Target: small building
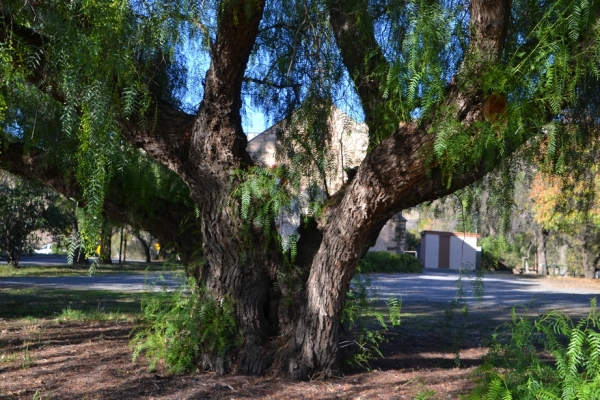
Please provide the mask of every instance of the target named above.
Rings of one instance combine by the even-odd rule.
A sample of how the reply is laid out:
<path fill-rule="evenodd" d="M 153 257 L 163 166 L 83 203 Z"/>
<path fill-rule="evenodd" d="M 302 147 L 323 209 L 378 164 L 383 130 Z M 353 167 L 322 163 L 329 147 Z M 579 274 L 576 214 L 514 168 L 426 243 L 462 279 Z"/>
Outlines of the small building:
<path fill-rule="evenodd" d="M 480 267 L 480 261 L 481 247 L 477 246 L 477 240 L 480 234 L 459 232 L 423 231 L 421 234 L 421 243 L 418 250 L 418 257 L 421 264 L 424 268 L 429 268 L 450 269 L 459 270 L 461 267 L 473 270 Z"/>

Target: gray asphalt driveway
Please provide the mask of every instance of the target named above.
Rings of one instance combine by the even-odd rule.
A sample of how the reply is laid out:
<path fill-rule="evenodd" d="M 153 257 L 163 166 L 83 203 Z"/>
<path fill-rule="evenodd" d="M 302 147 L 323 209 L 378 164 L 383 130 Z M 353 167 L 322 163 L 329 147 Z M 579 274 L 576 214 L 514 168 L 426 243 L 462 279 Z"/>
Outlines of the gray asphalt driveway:
<path fill-rule="evenodd" d="M 532 277 L 508 275 L 490 275 L 484 277 L 484 294 L 482 303 L 477 303 L 473 295 L 472 278 L 462 278 L 467 301 L 476 309 L 483 311 L 487 309 L 507 309 L 517 305 L 527 306 L 537 312 L 541 312 L 556 309 L 584 315 L 589 308 L 591 298 L 599 296 L 600 290 L 595 288 L 568 287 L 566 280 L 564 286 L 560 286 L 560 280 L 554 281 L 554 285 L 549 285 L 547 280 Z M 441 305 L 446 304 L 456 297 L 458 273 L 454 272 L 441 272 L 437 270 L 426 270 L 420 274 L 370 274 L 371 284 L 376 291 L 377 297 L 384 300 L 394 297 L 401 298 L 403 305 Z M 55 277 L 12 277 L 0 278 L 0 287 L 25 286 L 29 287 L 129 291 L 142 291 L 146 282 L 156 280 L 161 274 L 137 275 L 118 274 L 110 275 Z M 173 274 L 165 274 L 164 284 L 176 287 L 179 277 Z"/>
<path fill-rule="evenodd" d="M 148 274 L 124 274 L 81 276 L 51 277 L 0 277 L 0 287 L 34 287 L 54 289 L 102 290 L 123 291 L 143 291 L 148 283 L 157 282 L 156 288 L 160 288 L 164 285 L 172 287 L 176 287 L 182 278 L 181 274 L 167 273 L 163 274 L 153 273 Z"/>
<path fill-rule="evenodd" d="M 572 281 L 558 279 L 551 282 L 547 279 L 531 276 L 489 274 L 484 277 L 484 295 L 482 301 L 478 304 L 473 295 L 473 286 L 474 276 L 461 279 L 467 300 L 470 306 L 480 310 L 501 308 L 508 309 L 514 306 L 525 306 L 537 312 L 543 312 L 551 310 L 560 310 L 575 314 L 586 314 L 589 309 L 591 298 L 600 297 L 600 285 L 596 288 L 569 287 Z M 437 270 L 426 270 L 421 274 L 371 274 L 372 286 L 376 289 L 378 297 L 385 300 L 393 296 L 401 298 L 404 305 L 412 305 L 430 303 L 448 303 L 457 296 L 457 281 L 459 276 L 457 272 L 441 272 Z"/>

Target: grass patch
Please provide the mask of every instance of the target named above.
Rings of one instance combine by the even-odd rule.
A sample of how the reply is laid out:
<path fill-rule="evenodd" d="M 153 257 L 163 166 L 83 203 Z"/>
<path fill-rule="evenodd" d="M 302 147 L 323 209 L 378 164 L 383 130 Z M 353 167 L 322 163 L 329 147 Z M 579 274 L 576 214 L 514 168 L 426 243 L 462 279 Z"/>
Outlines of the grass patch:
<path fill-rule="evenodd" d="M 69 306 L 62 309 L 61 313 L 57 316 L 58 322 L 71 321 L 109 321 L 125 319 L 130 319 L 134 317 L 133 313 L 124 313 L 119 310 L 117 311 L 107 311 L 103 308 L 99 306 L 96 309 L 92 308 L 88 310 L 74 309 Z"/>
<path fill-rule="evenodd" d="M 27 319 L 60 317 L 66 309 L 70 310 L 67 314 L 75 315 L 78 311 L 89 320 L 124 319 L 136 318 L 140 313 L 140 305 L 142 294 L 134 292 L 122 292 L 91 290 L 76 290 L 28 288 L 0 288 L 0 304 L 4 305 L 0 309 L 0 318 L 7 319 Z"/>
<path fill-rule="evenodd" d="M 29 350 L 29 346 L 27 344 L 22 351 L 6 354 L 2 354 L 0 357 L 0 364 L 5 363 L 19 362 L 20 369 L 26 369 L 36 365 L 37 358 L 33 357 Z"/>
<path fill-rule="evenodd" d="M 0 355 L 0 363 L 11 363 L 21 359 L 23 357 L 23 353 L 19 352 L 16 352 L 12 353 L 4 354 Z"/>
<path fill-rule="evenodd" d="M 44 277 L 67 276 L 78 276 L 87 275 L 90 266 L 64 265 L 58 265 L 46 266 L 34 265 L 30 266 L 26 265 L 17 268 L 7 265 L 0 265 L 0 277 Z M 95 275 L 125 274 L 142 274 L 152 272 L 178 271 L 183 272 L 183 266 L 176 264 L 154 263 L 128 263 L 123 265 L 113 264 L 101 264 L 95 270 Z"/>

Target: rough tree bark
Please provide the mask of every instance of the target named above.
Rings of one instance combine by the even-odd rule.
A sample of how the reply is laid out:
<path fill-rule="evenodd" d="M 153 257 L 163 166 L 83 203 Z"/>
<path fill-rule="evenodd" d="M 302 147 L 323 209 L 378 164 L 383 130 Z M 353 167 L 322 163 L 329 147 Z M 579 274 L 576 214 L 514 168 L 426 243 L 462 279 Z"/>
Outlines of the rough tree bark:
<path fill-rule="evenodd" d="M 582 266 L 584 275 L 586 279 L 593 279 L 595 275 L 596 264 L 594 259 L 590 261 L 591 242 L 592 240 L 591 233 L 592 229 L 588 226 L 589 222 L 584 222 L 581 228 L 582 231 L 580 235 L 581 245 L 581 250 Z"/>
<path fill-rule="evenodd" d="M 108 264 L 112 264 L 112 227 L 106 216 L 104 216 L 101 233 L 100 251 L 99 258 L 101 263 Z"/>
<path fill-rule="evenodd" d="M 369 240 L 377 235 L 387 220 L 400 210 L 450 193 L 473 182 L 485 173 L 485 169 L 480 166 L 453 178 L 451 186 L 447 186 L 439 168 L 427 166 L 422 153 L 431 150 L 435 136 L 428 133 L 432 122 L 419 123 L 400 124 L 396 131 L 372 150 L 361 164 L 354 180 L 344 192 L 336 206 L 330 206 L 322 220 L 327 222 L 320 227 L 324 237 L 313 261 L 306 287 L 306 295 L 291 343 L 293 356 L 289 359 L 288 372 L 290 376 L 301 379 L 319 373 L 334 374 L 339 372 L 338 344 L 340 325 L 340 316 L 350 279 L 359 260 L 366 253 Z M 470 63 L 464 63 L 459 74 L 481 73 L 487 64 L 498 60 L 503 47 L 510 15 L 510 1 L 477 1 L 471 1 L 471 42 L 468 53 L 472 58 Z M 365 12 L 349 9 L 346 0 L 330 0 L 330 18 L 343 59 L 357 87 L 369 85 L 375 88 L 384 86 L 373 77 L 371 64 L 355 57 L 357 44 L 364 46 L 377 46 L 374 38 L 363 38 L 356 35 L 373 35 L 372 31 L 358 29 Z M 458 110 L 455 116 L 465 127 L 483 118 L 482 111 L 485 97 L 476 86 L 460 90 L 454 78 L 448 88 L 444 104 L 454 104 Z M 378 104 L 358 90 L 367 120 L 376 113 Z M 373 60 L 379 64 L 385 62 L 376 49 L 363 48 L 363 54 L 374 54 Z"/>

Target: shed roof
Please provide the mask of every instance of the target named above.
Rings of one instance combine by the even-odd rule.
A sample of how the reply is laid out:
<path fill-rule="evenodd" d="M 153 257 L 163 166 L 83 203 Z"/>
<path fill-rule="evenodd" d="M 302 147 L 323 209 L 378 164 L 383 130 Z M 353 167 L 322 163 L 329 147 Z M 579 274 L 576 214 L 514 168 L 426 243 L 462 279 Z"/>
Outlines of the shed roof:
<path fill-rule="evenodd" d="M 428 234 L 436 235 L 441 236 L 448 236 L 467 237 L 475 237 L 479 238 L 481 236 L 477 233 L 461 232 L 450 232 L 438 231 L 426 230 L 421 232 L 420 231 L 421 236 Z"/>

